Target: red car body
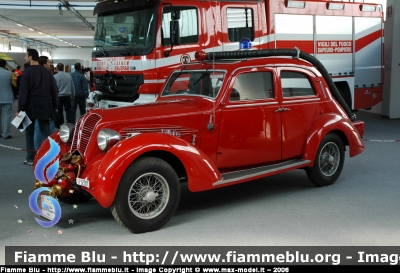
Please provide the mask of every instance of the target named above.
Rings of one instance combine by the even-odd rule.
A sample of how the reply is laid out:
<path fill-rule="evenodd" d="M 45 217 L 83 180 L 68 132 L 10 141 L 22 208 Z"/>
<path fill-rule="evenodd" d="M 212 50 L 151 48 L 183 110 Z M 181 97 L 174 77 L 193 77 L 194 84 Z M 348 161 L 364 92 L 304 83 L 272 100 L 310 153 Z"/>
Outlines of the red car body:
<path fill-rule="evenodd" d="M 333 97 L 327 82 L 318 70 L 311 63 L 295 58 L 270 57 L 200 62 L 179 66 L 173 71 L 157 101 L 147 104 L 107 109 L 93 109 L 79 119 L 74 130 L 72 142 L 65 144 L 61 142 L 59 132 L 52 136 L 61 146 L 62 156 L 59 173 L 48 186 L 58 185 L 56 191 L 61 201 L 72 200 L 79 193 L 87 192 L 106 208 L 112 206 L 114 216 L 126 227 L 135 232 L 143 232 L 159 228 L 172 216 L 174 209 L 165 216 L 163 210 L 152 218 L 139 214 L 139 219 L 130 219 L 127 207 L 122 217 L 117 208 L 123 211 L 121 203 L 129 203 L 121 195 L 121 181 L 127 177 L 128 170 L 136 168 L 139 173 L 141 168 L 134 166 L 147 158 L 161 160 L 171 167 L 179 182 L 187 182 L 190 192 L 202 191 L 236 184 L 295 169 L 304 168 L 314 184 L 320 186 L 332 184 L 339 176 L 344 159 L 343 152 L 344 146 L 348 146 L 350 158 L 359 154 L 364 150 L 362 139 L 365 124 L 361 121 L 353 121 Z M 191 71 L 202 73 L 199 82 L 203 82 L 210 75 L 212 91 L 206 94 L 190 94 L 190 88 L 186 89 Z M 102 129 L 110 129 L 120 137 L 105 150 L 101 150 L 96 139 Z M 324 163 L 336 166 L 334 172 L 319 179 L 316 163 L 323 167 Z M 50 145 L 47 140 L 38 151 L 36 161 L 48 151 Z M 160 196 L 154 190 L 142 199 L 149 203 Z M 263 89 L 256 77 L 263 77 L 270 90 Z M 329 149 L 339 147 L 336 152 L 322 152 L 326 141 Z M 223 85 L 214 86 L 221 76 Z M 148 224 L 137 224 L 138 221 L 157 222 Z M 78 186 L 86 180 L 89 186 Z M 165 178 L 167 187 L 170 191 L 169 180 Z M 299 88 L 287 87 L 299 84 Z M 240 92 L 240 100 L 234 93 Z M 154 166 L 154 174 L 159 169 Z M 238 86 L 243 89 L 236 92 Z M 171 195 L 166 202 L 170 203 Z"/>

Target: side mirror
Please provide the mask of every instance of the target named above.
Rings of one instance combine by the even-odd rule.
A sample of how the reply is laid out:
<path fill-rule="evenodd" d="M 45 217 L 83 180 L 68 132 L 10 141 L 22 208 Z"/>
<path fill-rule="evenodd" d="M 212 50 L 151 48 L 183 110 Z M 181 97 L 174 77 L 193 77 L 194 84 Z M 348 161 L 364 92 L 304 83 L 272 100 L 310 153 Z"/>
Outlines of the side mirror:
<path fill-rule="evenodd" d="M 170 21 L 170 40 L 171 46 L 180 43 L 180 34 L 179 21 L 175 20 L 171 20 L 173 21 Z"/>
<path fill-rule="evenodd" d="M 171 19 L 174 20 L 179 20 L 180 18 L 180 10 L 173 10 L 171 13 Z"/>

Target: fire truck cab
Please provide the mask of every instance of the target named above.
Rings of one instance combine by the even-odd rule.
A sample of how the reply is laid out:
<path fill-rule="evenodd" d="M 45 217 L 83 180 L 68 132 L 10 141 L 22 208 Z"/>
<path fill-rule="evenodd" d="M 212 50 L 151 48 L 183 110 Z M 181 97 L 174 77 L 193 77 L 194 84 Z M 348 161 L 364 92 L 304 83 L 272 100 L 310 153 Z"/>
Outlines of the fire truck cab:
<path fill-rule="evenodd" d="M 169 73 L 179 64 L 192 62 L 196 50 L 208 52 L 237 50 L 239 41 L 245 37 L 250 40 L 254 49 L 297 48 L 314 56 L 324 64 L 349 107 L 353 109 L 370 108 L 380 102 L 382 97 L 383 69 L 382 59 L 383 29 L 383 14 L 381 5 L 356 2 L 293 0 L 204 1 L 196 0 L 135 0 L 113 1 L 100 1 L 93 12 L 98 16 L 94 41 L 94 50 L 92 54 L 92 68 L 97 92 L 91 92 L 88 102 L 90 106 L 107 108 L 155 101 Z"/>

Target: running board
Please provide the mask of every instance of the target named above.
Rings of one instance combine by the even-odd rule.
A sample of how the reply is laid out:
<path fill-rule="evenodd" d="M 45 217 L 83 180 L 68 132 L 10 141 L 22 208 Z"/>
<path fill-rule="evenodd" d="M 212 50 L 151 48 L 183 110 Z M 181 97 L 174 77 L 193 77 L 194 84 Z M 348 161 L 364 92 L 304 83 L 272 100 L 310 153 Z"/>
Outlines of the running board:
<path fill-rule="evenodd" d="M 307 166 L 312 161 L 310 160 L 295 159 L 297 160 L 292 160 L 272 165 L 254 168 L 238 171 L 223 174 L 221 180 L 212 184 L 215 186 L 235 182 L 246 179 L 280 171 L 288 169 L 295 169 L 301 167 Z"/>

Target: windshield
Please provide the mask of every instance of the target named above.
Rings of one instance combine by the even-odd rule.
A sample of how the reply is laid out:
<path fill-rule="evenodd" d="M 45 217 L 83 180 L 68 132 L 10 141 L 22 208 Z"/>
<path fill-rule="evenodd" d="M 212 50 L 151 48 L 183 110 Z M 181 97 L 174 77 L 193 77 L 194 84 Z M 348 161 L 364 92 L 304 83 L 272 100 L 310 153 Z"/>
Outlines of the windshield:
<path fill-rule="evenodd" d="M 204 96 L 214 98 L 217 96 L 225 76 L 225 72 L 221 71 L 197 70 L 186 70 L 182 69 L 184 70 L 174 72 L 170 77 L 162 92 L 162 96 L 178 95 L 193 96 L 193 95 L 200 96 Z"/>
<path fill-rule="evenodd" d="M 155 8 L 147 8 L 143 9 L 137 9 L 132 11 L 122 12 L 115 14 L 99 14 L 98 16 L 94 40 L 95 46 L 95 50 L 102 51 L 118 50 L 123 51 L 133 51 L 137 54 L 149 48 L 153 44 L 153 40 L 155 40 Z"/>

